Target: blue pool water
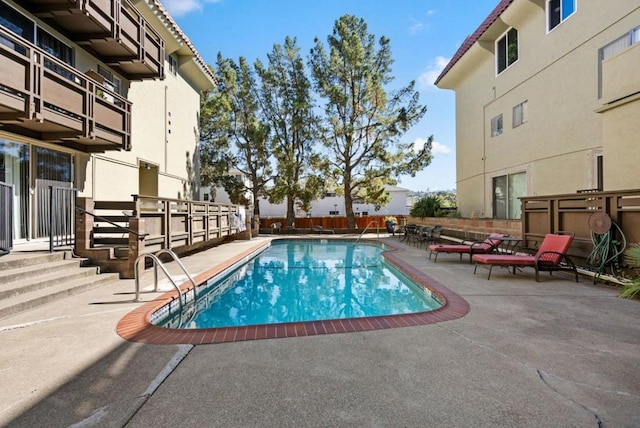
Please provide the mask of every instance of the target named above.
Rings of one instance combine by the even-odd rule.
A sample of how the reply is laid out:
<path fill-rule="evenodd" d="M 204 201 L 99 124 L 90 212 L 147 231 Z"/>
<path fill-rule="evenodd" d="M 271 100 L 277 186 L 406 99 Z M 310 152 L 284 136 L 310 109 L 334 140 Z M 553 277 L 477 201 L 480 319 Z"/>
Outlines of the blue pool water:
<path fill-rule="evenodd" d="M 170 317 L 161 324 L 173 327 L 196 328 L 225 327 L 363 317 L 421 312 L 439 308 L 442 304 L 431 296 L 430 291 L 418 286 L 385 261 L 381 254 L 384 250 L 382 246 L 374 244 L 326 240 L 321 241 L 289 240 L 285 241 L 274 241 L 268 249 L 224 277 L 211 279 L 204 290 L 199 290 L 195 314 Z"/>

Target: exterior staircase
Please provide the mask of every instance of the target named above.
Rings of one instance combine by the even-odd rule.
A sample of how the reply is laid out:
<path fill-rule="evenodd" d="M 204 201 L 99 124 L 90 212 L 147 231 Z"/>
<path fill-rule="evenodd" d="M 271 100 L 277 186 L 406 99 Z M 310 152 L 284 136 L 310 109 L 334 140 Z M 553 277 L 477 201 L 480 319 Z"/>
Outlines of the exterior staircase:
<path fill-rule="evenodd" d="M 40 252 L 13 252 L 0 258 L 0 318 L 20 312 L 109 283 L 118 279 L 118 273 L 106 274 L 99 274 L 99 267 L 87 265 L 87 259 L 81 258 L 73 258 L 70 252 L 61 252 L 52 253 Z"/>

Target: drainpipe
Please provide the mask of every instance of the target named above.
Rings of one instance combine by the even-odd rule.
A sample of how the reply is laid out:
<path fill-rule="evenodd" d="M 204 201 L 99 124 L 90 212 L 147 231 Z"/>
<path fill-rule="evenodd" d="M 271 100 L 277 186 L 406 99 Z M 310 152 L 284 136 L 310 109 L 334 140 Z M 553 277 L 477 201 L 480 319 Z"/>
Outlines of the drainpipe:
<path fill-rule="evenodd" d="M 167 165 L 168 159 L 168 131 L 169 133 L 168 124 L 168 118 L 169 120 L 168 113 L 169 115 L 168 108 L 168 87 L 166 84 L 164 87 L 164 127 L 165 136 L 164 153 L 164 172 L 168 174 L 168 169 Z"/>

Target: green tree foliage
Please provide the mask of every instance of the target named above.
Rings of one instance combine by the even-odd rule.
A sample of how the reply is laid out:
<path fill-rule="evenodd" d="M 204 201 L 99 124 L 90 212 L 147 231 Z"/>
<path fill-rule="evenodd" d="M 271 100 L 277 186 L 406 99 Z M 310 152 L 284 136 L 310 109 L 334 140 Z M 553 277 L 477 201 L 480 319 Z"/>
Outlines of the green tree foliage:
<path fill-rule="evenodd" d="M 415 82 L 389 94 L 385 88 L 393 81 L 391 52 L 389 39 L 381 36 L 376 44 L 375 36 L 368 33 L 365 21 L 350 15 L 345 15 L 335 22 L 333 32 L 327 39 L 328 48 L 317 38 L 309 56 L 315 88 L 325 103 L 320 140 L 327 151 L 323 166 L 329 178 L 341 185 L 344 196 L 348 227 L 355 227 L 353 204 L 354 199 L 382 206 L 389 200 L 383 185 L 397 183 L 396 178 L 402 174 L 413 175 L 431 162 L 431 137 L 422 149 L 416 152 L 410 144 L 400 143 L 400 137 L 426 113 L 426 107 L 419 104 L 419 94 L 414 89 Z"/>
<path fill-rule="evenodd" d="M 314 134 L 316 119 L 313 112 L 311 85 L 295 39 L 287 37 L 283 45 L 274 44 L 272 52 L 268 56 L 268 64 L 266 68 L 260 61 L 256 61 L 255 68 L 261 82 L 260 100 L 263 114 L 271 129 L 271 152 L 275 159 L 278 173 L 273 180 L 273 186 L 269 191 L 269 201 L 279 203 L 286 199 L 287 213 L 287 223 L 290 227 L 294 223 L 296 204 L 306 211 L 310 209 L 310 203 L 321 195 L 322 181 L 318 175 L 314 173 L 313 165 L 318 163 L 318 156 L 314 152 Z"/>
<path fill-rule="evenodd" d="M 442 205 L 440 197 L 435 195 L 431 195 L 422 198 L 415 203 L 410 212 L 410 216 L 420 218 L 422 219 L 426 217 L 434 217 L 438 215 L 440 211 Z"/>
<path fill-rule="evenodd" d="M 200 153 L 201 157 L 201 178 L 203 185 L 223 186 L 229 195 L 233 203 L 246 204 L 253 203 L 255 215 L 259 215 L 259 197 L 264 194 L 266 183 L 271 179 L 272 169 L 269 159 L 270 151 L 268 144 L 269 127 L 260 117 L 257 89 L 254 73 L 244 58 L 240 56 L 238 65 L 232 59 L 226 59 L 219 53 L 217 59 L 217 67 L 216 74 L 219 79 L 219 86 L 212 91 L 204 93 L 201 97 L 201 115 L 200 119 L 201 137 Z M 228 174 L 232 168 L 240 172 L 251 182 L 248 186 L 235 175 Z M 253 194 L 253 201 L 247 201 L 244 195 L 249 191 Z"/>
<path fill-rule="evenodd" d="M 635 244 L 626 251 L 624 255 L 625 262 L 632 268 L 640 268 L 640 244 Z M 640 277 L 636 277 L 631 283 L 625 284 L 621 293 L 621 297 L 632 298 L 640 298 Z"/>

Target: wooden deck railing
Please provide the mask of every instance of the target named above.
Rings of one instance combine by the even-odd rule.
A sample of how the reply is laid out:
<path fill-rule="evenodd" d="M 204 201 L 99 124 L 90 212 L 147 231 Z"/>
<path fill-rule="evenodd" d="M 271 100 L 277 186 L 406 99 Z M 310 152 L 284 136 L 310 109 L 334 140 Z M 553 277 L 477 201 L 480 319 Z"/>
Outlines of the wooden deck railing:
<path fill-rule="evenodd" d="M 0 84 L 0 123 L 4 123 L 16 132 L 32 136 L 37 133 L 40 139 L 68 146 L 88 152 L 98 152 L 106 150 L 130 150 L 131 102 L 112 91 L 78 70 L 68 65 L 34 45 L 6 30 L 0 28 L 0 69 L 2 73 Z"/>
<path fill-rule="evenodd" d="M 94 201 L 90 198 L 78 198 L 77 206 L 79 207 L 76 226 L 76 254 L 89 258 L 109 271 L 119 271 L 122 277 L 132 278 L 135 261 L 140 255 L 164 249 L 170 249 L 179 254 L 199 248 L 219 243 L 232 236 L 236 239 L 250 239 L 250 230 L 241 230 L 238 205 L 222 204 L 138 195 L 133 195 L 132 201 Z"/>

